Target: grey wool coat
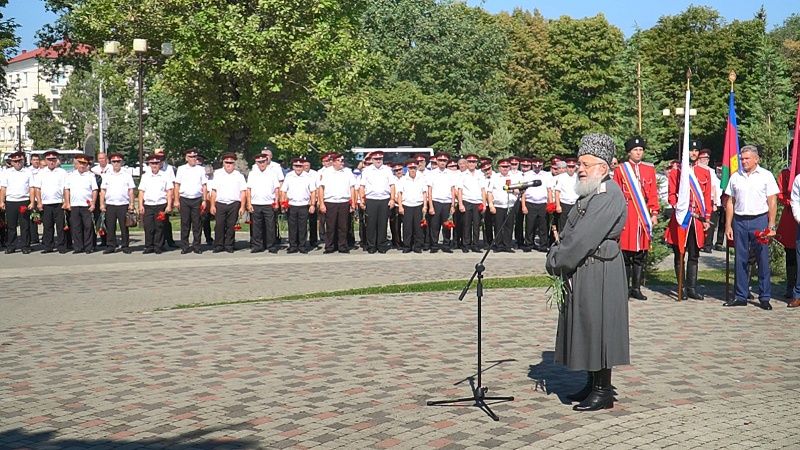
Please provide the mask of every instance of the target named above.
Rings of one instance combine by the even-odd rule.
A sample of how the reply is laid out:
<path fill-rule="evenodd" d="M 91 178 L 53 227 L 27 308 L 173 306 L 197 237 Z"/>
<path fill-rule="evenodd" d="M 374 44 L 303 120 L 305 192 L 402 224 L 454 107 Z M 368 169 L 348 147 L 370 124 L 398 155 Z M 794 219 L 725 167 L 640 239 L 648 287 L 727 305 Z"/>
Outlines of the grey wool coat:
<path fill-rule="evenodd" d="M 555 349 L 555 361 L 575 370 L 595 371 L 629 363 L 628 289 L 623 257 L 618 242 L 627 215 L 627 206 L 620 188 L 607 177 L 595 192 L 580 198 L 569 212 L 566 224 L 561 234 L 561 241 L 551 247 L 547 255 L 546 268 L 551 275 L 560 275 L 569 281 L 571 288 L 560 311 Z"/>

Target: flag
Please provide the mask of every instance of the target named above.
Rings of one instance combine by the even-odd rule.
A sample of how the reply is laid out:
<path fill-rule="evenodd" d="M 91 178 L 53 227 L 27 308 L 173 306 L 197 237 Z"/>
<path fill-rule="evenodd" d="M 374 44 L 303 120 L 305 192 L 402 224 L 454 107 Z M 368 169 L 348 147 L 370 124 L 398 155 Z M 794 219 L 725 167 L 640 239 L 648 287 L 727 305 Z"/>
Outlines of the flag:
<path fill-rule="evenodd" d="M 722 175 L 720 185 L 723 193 L 727 187 L 730 178 L 733 173 L 741 170 L 741 155 L 739 145 L 737 120 L 736 116 L 733 90 L 731 90 L 729 100 L 729 111 L 724 142 Z"/>
<path fill-rule="evenodd" d="M 688 236 L 688 230 L 692 220 L 692 215 L 690 209 L 690 203 L 692 184 L 697 185 L 697 181 L 694 176 L 689 160 L 689 156 L 690 136 L 689 132 L 690 124 L 690 113 L 691 91 L 687 85 L 685 101 L 685 106 L 683 139 L 681 155 L 681 169 L 677 203 L 675 209 L 675 220 L 679 226 L 678 231 L 678 240 L 677 244 L 679 252 L 682 255 L 685 251 L 686 243 Z"/>
<path fill-rule="evenodd" d="M 800 164 L 800 160 L 798 160 L 798 147 L 800 144 L 800 99 L 798 102 L 798 108 L 796 116 L 795 127 L 794 132 L 793 147 L 791 150 L 791 163 L 789 168 L 790 172 L 790 177 L 788 182 L 790 187 L 789 191 L 791 191 L 791 187 L 793 184 L 795 177 L 800 171 L 798 168 L 798 164 Z"/>

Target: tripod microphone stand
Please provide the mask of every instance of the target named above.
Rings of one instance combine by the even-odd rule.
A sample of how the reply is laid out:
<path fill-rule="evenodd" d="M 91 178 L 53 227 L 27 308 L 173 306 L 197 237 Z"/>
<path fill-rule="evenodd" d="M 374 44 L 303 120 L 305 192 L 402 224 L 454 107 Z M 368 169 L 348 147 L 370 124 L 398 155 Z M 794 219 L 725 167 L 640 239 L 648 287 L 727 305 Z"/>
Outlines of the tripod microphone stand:
<path fill-rule="evenodd" d="M 473 282 L 477 278 L 476 288 L 477 306 L 477 384 L 472 376 L 468 378 L 472 393 L 472 397 L 444 400 L 427 401 L 427 406 L 433 406 L 456 405 L 460 403 L 473 402 L 472 406 L 478 407 L 495 421 L 499 421 L 499 417 L 492 411 L 487 402 L 499 402 L 514 401 L 514 396 L 487 396 L 488 387 L 482 385 L 482 311 L 483 281 L 485 268 L 484 263 L 492 249 L 490 245 L 484 253 L 480 261 L 475 265 L 475 269 L 459 296 L 459 301 L 463 301 Z M 502 233 L 511 214 L 507 214 L 500 228 L 500 233 Z M 525 193 L 521 193 L 510 210 L 516 209 L 518 202 Z"/>

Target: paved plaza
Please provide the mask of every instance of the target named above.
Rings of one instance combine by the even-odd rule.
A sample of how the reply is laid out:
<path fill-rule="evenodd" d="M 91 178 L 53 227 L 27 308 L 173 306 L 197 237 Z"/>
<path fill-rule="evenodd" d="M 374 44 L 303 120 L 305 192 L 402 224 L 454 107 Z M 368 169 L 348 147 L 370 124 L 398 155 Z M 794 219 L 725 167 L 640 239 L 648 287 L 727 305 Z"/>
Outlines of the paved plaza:
<path fill-rule="evenodd" d="M 368 255 L 358 252 L 348 255 L 180 255 L 174 251 L 161 255 L 17 255 L 0 258 L 3 312 L 0 324 L 0 449 L 39 449 L 384 448 L 797 448 L 800 436 L 795 425 L 800 407 L 800 313 L 775 300 L 773 312 L 754 307 L 722 309 L 719 287 L 704 301 L 675 302 L 664 290 L 645 290 L 651 300 L 630 303 L 632 365 L 613 371 L 618 400 L 613 409 L 594 413 L 573 413 L 564 396 L 582 387 L 586 374 L 567 371 L 552 362 L 556 311 L 546 308 L 544 289 L 487 289 L 484 301 L 484 381 L 491 395 L 514 395 L 516 400 L 491 406 L 501 419 L 495 423 L 476 407 L 427 407 L 426 400 L 468 396 L 469 378 L 475 375 L 475 292 L 459 303 L 456 292 L 363 296 L 177 309 L 162 309 L 176 304 L 252 298 L 424 280 L 465 278 L 478 255 Z M 542 255 L 516 253 L 491 257 L 486 277 L 541 273 Z"/>

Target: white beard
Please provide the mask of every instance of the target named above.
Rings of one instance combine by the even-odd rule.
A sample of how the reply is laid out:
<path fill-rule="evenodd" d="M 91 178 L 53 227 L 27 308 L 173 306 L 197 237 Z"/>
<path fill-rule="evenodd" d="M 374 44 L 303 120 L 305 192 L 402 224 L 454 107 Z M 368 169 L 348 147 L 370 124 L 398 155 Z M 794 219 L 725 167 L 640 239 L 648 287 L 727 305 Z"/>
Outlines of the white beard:
<path fill-rule="evenodd" d="M 577 182 L 575 190 L 579 197 L 584 197 L 595 192 L 596 192 L 603 180 L 603 177 L 588 177 L 584 179 Z"/>

